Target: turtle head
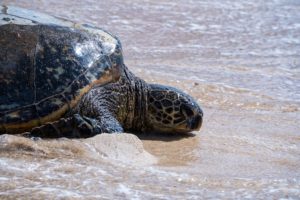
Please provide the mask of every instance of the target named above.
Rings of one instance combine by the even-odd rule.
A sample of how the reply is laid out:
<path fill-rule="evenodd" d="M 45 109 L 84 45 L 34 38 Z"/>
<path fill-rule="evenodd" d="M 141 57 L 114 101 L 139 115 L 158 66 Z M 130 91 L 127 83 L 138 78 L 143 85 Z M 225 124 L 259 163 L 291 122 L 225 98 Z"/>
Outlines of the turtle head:
<path fill-rule="evenodd" d="M 175 88 L 156 84 L 149 84 L 150 87 L 148 99 L 148 111 L 147 120 L 148 126 L 155 131 L 159 132 L 174 133 L 185 133 L 200 129 L 202 122 L 203 113 L 200 107 L 194 99 L 190 96 L 179 90 Z"/>

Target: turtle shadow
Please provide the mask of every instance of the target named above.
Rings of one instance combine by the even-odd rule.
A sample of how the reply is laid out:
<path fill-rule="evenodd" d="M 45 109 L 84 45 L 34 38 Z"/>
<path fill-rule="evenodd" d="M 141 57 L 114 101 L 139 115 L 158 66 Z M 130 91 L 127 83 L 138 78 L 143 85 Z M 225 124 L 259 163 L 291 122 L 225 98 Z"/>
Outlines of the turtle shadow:
<path fill-rule="evenodd" d="M 169 142 L 174 141 L 178 141 L 183 139 L 195 137 L 197 135 L 193 133 L 173 133 L 164 133 L 152 132 L 150 133 L 136 133 L 136 136 L 141 140 L 145 140 L 162 141 Z"/>

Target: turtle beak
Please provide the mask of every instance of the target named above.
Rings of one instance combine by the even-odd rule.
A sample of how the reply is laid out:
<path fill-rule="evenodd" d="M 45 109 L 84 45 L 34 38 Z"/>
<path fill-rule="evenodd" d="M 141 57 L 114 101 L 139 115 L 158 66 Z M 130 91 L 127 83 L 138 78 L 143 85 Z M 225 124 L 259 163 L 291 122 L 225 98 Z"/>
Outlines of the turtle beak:
<path fill-rule="evenodd" d="M 203 116 L 204 115 L 197 114 L 197 115 L 193 117 L 188 121 L 188 125 L 191 131 L 196 130 L 194 131 L 198 131 L 201 128 L 203 119 L 202 115 Z"/>
<path fill-rule="evenodd" d="M 176 131 L 180 132 L 184 132 L 199 131 L 202 125 L 203 119 L 203 114 L 204 113 L 200 112 L 192 116 L 188 119 L 184 121 L 178 126 L 176 127 Z"/>
<path fill-rule="evenodd" d="M 201 128 L 203 119 L 203 112 L 201 108 L 195 103 L 194 104 L 186 105 L 183 104 L 181 110 L 182 108 L 182 112 L 185 116 L 187 118 L 185 122 L 183 123 L 181 128 L 184 129 L 189 132 L 192 131 L 197 131 Z"/>

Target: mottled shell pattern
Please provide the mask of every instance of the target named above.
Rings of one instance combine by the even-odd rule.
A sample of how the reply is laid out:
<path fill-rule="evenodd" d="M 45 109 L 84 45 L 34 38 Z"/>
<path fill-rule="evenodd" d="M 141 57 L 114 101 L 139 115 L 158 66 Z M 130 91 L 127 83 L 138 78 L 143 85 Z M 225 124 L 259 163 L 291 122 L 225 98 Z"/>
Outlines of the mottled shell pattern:
<path fill-rule="evenodd" d="M 75 106 L 83 95 L 87 92 L 95 85 L 100 85 L 118 80 L 120 76 L 120 71 L 123 67 L 123 61 L 121 45 L 117 38 L 104 30 L 88 25 L 78 24 L 62 19 L 16 7 L 10 6 L 0 6 L 0 133 L 21 132 L 50 121 L 57 120 L 71 108 Z"/>

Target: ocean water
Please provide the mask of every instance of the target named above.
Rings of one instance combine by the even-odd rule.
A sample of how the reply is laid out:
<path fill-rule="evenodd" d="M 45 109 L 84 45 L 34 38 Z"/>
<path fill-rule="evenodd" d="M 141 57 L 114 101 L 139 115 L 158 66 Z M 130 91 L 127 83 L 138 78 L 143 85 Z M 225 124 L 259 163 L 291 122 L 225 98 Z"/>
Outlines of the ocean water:
<path fill-rule="evenodd" d="M 87 139 L 73 140 L 69 139 L 45 140 L 34 141 L 16 136 L 8 135 L 0 135 L 0 199 L 192 199 L 300 199 L 300 31 L 300 2 L 296 0 L 243 1 L 215 0 L 208 1 L 192 0 L 116 0 L 106 1 L 88 0 L 84 1 L 30 0 L 0 0 L 1 4 L 14 5 L 39 11 L 69 19 L 102 27 L 118 36 L 122 40 L 125 63 L 135 74 L 149 82 L 169 85 L 180 88 L 197 99 L 204 111 L 204 121 L 201 130 L 185 137 L 141 134 L 136 136 L 129 133 L 114 135 L 103 134 Z"/>

